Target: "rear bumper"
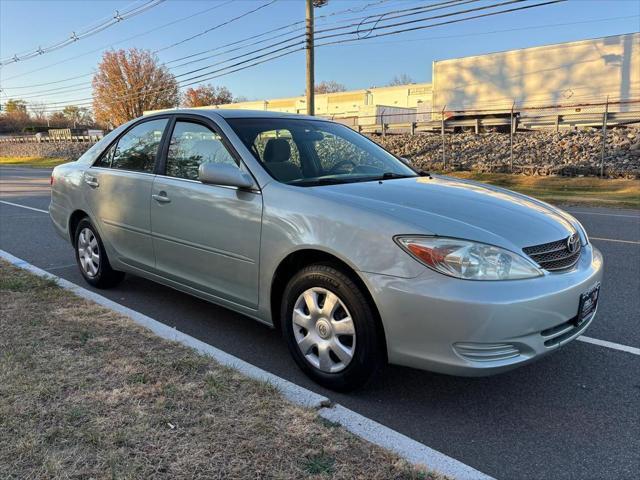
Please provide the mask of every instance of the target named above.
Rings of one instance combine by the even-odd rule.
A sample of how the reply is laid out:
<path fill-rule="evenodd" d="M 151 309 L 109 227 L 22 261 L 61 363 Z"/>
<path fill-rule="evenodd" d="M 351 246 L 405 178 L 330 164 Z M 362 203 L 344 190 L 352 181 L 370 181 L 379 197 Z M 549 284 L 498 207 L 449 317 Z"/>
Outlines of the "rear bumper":
<path fill-rule="evenodd" d="M 381 315 L 385 330 L 389 362 L 447 374 L 467 376 L 480 376 L 502 372 L 542 357 L 574 339 L 585 331 L 594 319 L 595 312 L 577 327 L 571 322 L 576 319 L 581 295 L 602 280 L 603 260 L 600 251 L 587 244 L 577 265 L 569 272 L 548 274 L 534 279 L 498 282 L 467 281 L 450 278 L 427 269 L 419 278 L 409 279 L 363 273 L 363 278 L 370 288 Z"/>

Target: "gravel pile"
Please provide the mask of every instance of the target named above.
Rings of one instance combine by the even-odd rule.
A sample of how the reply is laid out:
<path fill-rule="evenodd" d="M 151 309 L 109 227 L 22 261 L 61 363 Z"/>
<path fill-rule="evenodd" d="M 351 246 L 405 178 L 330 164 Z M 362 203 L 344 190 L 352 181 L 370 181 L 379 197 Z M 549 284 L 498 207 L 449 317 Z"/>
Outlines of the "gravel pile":
<path fill-rule="evenodd" d="M 602 152 L 602 134 L 600 130 L 571 130 L 562 132 L 548 131 L 518 132 L 514 137 L 514 172 L 532 175 L 599 175 Z M 510 165 L 510 135 L 503 133 L 485 133 L 477 134 L 466 132 L 462 133 L 447 133 L 445 139 L 445 154 L 448 167 L 452 169 L 485 172 L 508 172 Z M 443 168 L 442 137 L 439 133 L 422 133 L 417 135 L 404 134 L 388 135 L 384 137 L 377 135 L 369 136 L 394 154 L 410 159 L 417 167 L 427 170 L 438 170 Z M 640 178 L 640 128 L 613 128 L 608 131 L 604 165 L 605 175 L 611 177 Z"/>

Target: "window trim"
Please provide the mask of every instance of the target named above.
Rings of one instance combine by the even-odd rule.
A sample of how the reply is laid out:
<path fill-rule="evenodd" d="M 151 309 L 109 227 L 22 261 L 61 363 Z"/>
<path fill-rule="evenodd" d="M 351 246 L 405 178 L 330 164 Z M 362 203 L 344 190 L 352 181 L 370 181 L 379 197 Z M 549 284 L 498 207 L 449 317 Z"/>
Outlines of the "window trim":
<path fill-rule="evenodd" d="M 250 168 L 247 166 L 242 157 L 215 121 L 211 118 L 207 116 L 196 114 L 178 113 L 173 115 L 167 130 L 168 133 L 164 139 L 163 147 L 161 156 L 157 162 L 156 175 L 177 180 L 192 182 L 205 185 L 198 180 L 170 176 L 166 174 L 166 165 L 170 141 L 177 122 L 181 121 L 198 124 L 210 129 L 219 136 L 223 145 L 236 162 L 237 166 L 250 175 L 256 186 L 249 191 L 256 192 L 261 192 L 259 184 Z M 235 187 L 216 185 L 207 185 L 213 187 L 238 189 Z"/>
<path fill-rule="evenodd" d="M 173 117 L 171 114 L 164 114 L 160 115 L 156 115 L 143 118 L 133 123 L 122 132 L 107 145 L 96 159 L 88 168 L 97 168 L 110 171 L 115 170 L 119 171 L 151 175 L 155 175 L 166 140 L 167 131 Z M 168 121 L 164 128 L 160 143 L 154 164 L 154 169 L 150 172 L 145 172 L 136 170 L 120 169 L 114 169 L 110 163 L 108 167 L 95 165 L 100 161 L 101 161 L 111 148 L 111 147 L 115 145 L 130 131 L 137 126 L 147 122 L 162 119 L 167 119 Z"/>

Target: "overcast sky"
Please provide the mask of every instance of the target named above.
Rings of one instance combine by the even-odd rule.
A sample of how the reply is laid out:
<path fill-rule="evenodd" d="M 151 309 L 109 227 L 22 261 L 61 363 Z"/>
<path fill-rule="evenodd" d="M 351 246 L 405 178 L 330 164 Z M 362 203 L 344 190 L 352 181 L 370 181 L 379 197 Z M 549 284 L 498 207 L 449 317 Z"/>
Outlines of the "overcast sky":
<path fill-rule="evenodd" d="M 640 0 L 574 0 L 567 2 L 507 14 L 346 44 L 318 48 L 316 56 L 316 81 L 335 80 L 353 89 L 384 85 L 396 74 L 405 73 L 418 82 L 430 82 L 432 61 L 504 50 L 640 31 Z M 162 48 L 265 4 L 269 1 L 238 0 L 229 2 L 171 0 L 69 46 L 35 58 L 5 65 L 0 70 L 2 101 L 30 91 L 14 87 L 52 82 L 92 72 L 98 62 L 103 49 L 136 47 L 154 50 Z M 46 1 L 0 0 L 0 59 L 57 42 L 113 14 L 149 1 Z M 292 33 L 304 16 L 304 0 L 279 0 L 257 12 L 157 54 L 162 61 L 168 61 L 248 37 L 278 27 L 290 25 Z M 213 80 L 215 84 L 227 86 L 234 94 L 254 99 L 292 96 L 304 93 L 305 54 L 300 52 Z M 354 11 L 317 19 L 316 30 L 344 24 L 345 20 L 428 4 L 424 1 L 398 0 L 369 0 L 361 1 L 329 0 L 328 5 L 316 10 L 317 17 L 352 8 Z M 208 65 L 259 47 L 254 46 L 245 50 L 174 69 L 176 74 Z M 91 90 L 74 90 L 37 100 L 64 101 L 90 96 Z M 31 89 L 35 91 L 85 82 L 90 87 L 90 78 L 82 79 Z M 507 0 L 483 0 L 455 8 L 459 10 L 502 2 Z M 405 20 L 454 11 L 449 9 L 397 20 Z M 130 41 L 126 38 L 153 30 Z M 175 20 L 173 26 L 160 27 Z M 195 15 L 188 20 L 178 21 L 190 15 Z M 407 26 L 425 25 L 429 22 L 424 22 Z M 501 8 L 512 8 L 523 3 Z"/>

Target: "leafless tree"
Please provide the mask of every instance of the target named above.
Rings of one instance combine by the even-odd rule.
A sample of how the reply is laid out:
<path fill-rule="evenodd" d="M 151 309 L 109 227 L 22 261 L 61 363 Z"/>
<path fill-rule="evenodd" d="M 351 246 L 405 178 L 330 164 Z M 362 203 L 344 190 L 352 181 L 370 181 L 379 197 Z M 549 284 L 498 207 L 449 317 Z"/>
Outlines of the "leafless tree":
<path fill-rule="evenodd" d="M 414 81 L 409 75 L 405 73 L 401 73 L 401 74 L 394 76 L 392 80 L 389 82 L 388 86 L 397 86 L 409 84 L 414 83 Z"/>
<path fill-rule="evenodd" d="M 29 110 L 34 120 L 39 123 L 44 123 L 47 119 L 47 115 L 46 113 L 47 107 L 46 103 L 42 102 L 31 102 L 28 106 L 28 110 Z"/>
<path fill-rule="evenodd" d="M 346 87 L 344 85 L 332 80 L 333 81 L 322 81 L 316 85 L 314 90 L 316 94 L 321 94 L 341 92 L 345 91 Z"/>

